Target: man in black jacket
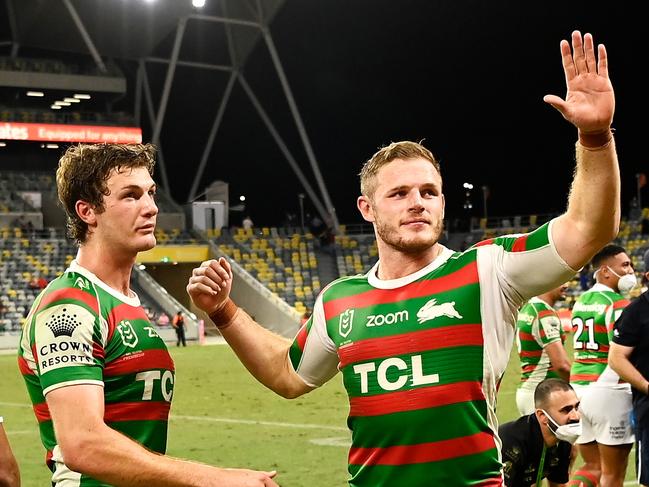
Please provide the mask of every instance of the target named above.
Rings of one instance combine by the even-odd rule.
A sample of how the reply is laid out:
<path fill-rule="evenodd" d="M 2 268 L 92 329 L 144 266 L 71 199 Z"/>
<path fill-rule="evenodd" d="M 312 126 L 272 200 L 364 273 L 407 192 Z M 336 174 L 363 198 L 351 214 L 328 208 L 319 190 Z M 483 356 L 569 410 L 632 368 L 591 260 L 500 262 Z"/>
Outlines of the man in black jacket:
<path fill-rule="evenodd" d="M 562 379 L 546 379 L 537 386 L 534 394 L 535 412 L 499 426 L 499 435 L 503 443 L 502 450 L 503 469 L 506 487 L 528 487 L 535 484 L 540 486 L 542 478 L 547 478 L 549 487 L 560 487 L 568 483 L 572 446 L 580 432 L 579 400 L 571 386 Z"/>
<path fill-rule="evenodd" d="M 645 487 L 649 485 L 649 427 L 649 291 L 646 291 L 628 305 L 615 323 L 613 331 L 613 339 L 610 345 L 608 361 L 611 368 L 624 380 L 632 385 L 636 447 L 636 470 L 638 474 L 638 482 Z M 644 270 L 644 280 L 649 279 L 649 249 L 643 256 Z"/>

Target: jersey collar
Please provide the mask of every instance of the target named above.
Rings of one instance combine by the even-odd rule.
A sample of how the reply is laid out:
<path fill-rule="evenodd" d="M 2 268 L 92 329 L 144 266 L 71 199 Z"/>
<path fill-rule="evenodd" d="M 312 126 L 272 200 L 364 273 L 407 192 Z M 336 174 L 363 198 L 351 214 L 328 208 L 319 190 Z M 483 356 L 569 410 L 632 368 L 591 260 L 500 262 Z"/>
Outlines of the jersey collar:
<path fill-rule="evenodd" d="M 441 244 L 442 250 L 438 256 L 430 263 L 421 269 L 411 274 L 397 279 L 385 280 L 378 278 L 377 274 L 380 262 L 380 260 L 371 268 L 367 275 L 369 284 L 374 287 L 380 289 L 396 289 L 411 283 L 419 279 L 442 265 L 452 256 L 454 252 Z"/>
<path fill-rule="evenodd" d="M 95 285 L 100 287 L 105 291 L 121 301 L 131 306 L 136 307 L 141 305 L 138 295 L 133 290 L 133 296 L 127 296 L 109 286 L 98 278 L 97 276 L 87 269 L 78 264 L 77 260 L 73 260 L 68 268 L 65 272 L 74 272 L 82 275 L 92 282 Z"/>

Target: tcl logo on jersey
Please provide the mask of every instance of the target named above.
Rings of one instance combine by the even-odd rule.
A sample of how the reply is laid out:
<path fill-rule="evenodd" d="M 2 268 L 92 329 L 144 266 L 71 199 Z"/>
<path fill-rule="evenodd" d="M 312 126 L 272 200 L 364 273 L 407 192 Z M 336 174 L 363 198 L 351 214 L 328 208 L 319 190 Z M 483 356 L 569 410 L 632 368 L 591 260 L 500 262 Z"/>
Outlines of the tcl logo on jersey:
<path fill-rule="evenodd" d="M 158 370 L 139 372 L 135 377 L 135 381 L 144 381 L 144 387 L 142 400 L 152 400 L 154 388 L 157 385 L 161 390 L 162 395 L 165 401 L 170 402 L 173 394 L 173 390 L 174 378 L 173 374 L 170 370 L 166 370 L 162 373 Z"/>
<path fill-rule="evenodd" d="M 404 359 L 397 357 L 388 358 L 378 363 L 371 362 L 353 365 L 353 369 L 354 373 L 360 375 L 360 379 L 361 393 L 366 394 L 369 390 L 369 379 L 375 377 L 377 383 L 380 388 L 386 391 L 395 391 L 404 387 L 410 379 L 410 386 L 416 386 L 433 384 L 439 382 L 439 374 L 423 374 L 422 355 L 413 355 L 410 359 L 410 364 Z M 406 372 L 399 375 L 391 374 L 392 382 L 388 377 L 388 372 L 391 368 Z M 407 372 L 408 368 L 412 373 Z"/>

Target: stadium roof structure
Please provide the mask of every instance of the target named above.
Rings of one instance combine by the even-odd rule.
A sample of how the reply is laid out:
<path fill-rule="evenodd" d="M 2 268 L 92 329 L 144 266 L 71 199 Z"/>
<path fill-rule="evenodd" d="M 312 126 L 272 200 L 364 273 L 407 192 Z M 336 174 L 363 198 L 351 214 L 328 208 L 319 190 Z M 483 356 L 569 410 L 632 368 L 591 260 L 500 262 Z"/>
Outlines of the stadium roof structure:
<path fill-rule="evenodd" d="M 239 84 L 302 185 L 319 214 L 337 229 L 338 221 L 308 135 L 270 31 L 269 25 L 285 0 L 218 0 L 219 15 L 203 15 L 187 0 L 5 0 L 11 34 L 11 53 L 14 58 L 23 47 L 90 55 L 100 72 L 107 72 L 106 60 L 112 58 L 138 62 L 135 90 L 134 114 L 139 123 L 143 106 L 152 128 L 151 142 L 158 145 L 162 187 L 169 193 L 169 184 L 162 147 L 161 133 L 177 66 L 224 72 L 228 80 L 215 114 L 187 200 L 197 200 L 198 188 L 235 83 Z M 279 80 L 320 194 L 313 187 L 273 121 L 244 77 L 242 70 L 256 44 L 261 41 L 265 44 Z M 209 59 L 188 59 L 180 56 L 183 40 L 191 29 L 212 30 L 212 38 L 223 40 L 210 46 Z M 166 64 L 167 69 L 159 101 L 155 107 L 147 72 L 147 64 Z"/>

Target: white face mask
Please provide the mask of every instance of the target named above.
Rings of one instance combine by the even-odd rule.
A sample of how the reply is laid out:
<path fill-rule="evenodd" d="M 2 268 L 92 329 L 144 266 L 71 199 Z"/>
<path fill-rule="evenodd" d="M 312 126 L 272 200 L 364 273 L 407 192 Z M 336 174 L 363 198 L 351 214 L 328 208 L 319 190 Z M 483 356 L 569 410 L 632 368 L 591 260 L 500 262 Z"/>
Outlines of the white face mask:
<path fill-rule="evenodd" d="M 627 293 L 631 291 L 637 284 L 637 279 L 635 274 L 625 274 L 621 276 L 619 275 L 608 266 L 607 267 L 612 273 L 619 278 L 618 284 L 618 288 L 621 293 Z"/>
<path fill-rule="evenodd" d="M 582 428 L 581 421 L 575 423 L 571 423 L 564 425 L 558 425 L 553 419 L 545 410 L 541 409 L 546 416 L 555 428 L 553 429 L 548 423 L 548 427 L 557 438 L 562 441 L 565 441 L 571 444 L 575 443 L 582 432 Z"/>

